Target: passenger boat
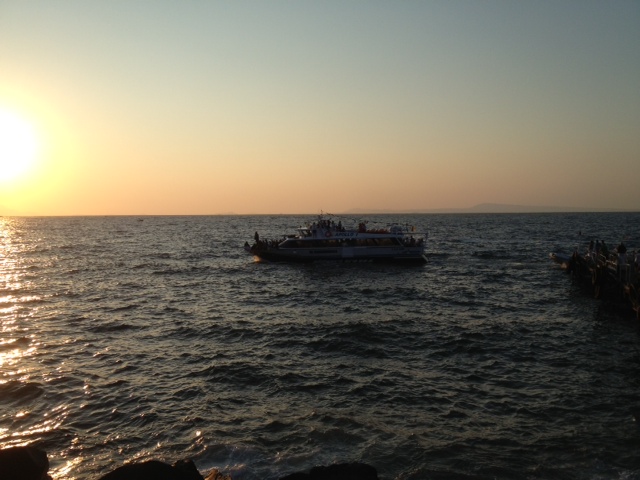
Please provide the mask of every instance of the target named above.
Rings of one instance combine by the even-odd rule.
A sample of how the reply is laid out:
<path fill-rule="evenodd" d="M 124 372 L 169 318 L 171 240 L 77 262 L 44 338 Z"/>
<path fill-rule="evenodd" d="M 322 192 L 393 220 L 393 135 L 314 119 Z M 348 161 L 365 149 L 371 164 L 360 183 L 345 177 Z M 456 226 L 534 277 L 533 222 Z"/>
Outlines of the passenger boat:
<path fill-rule="evenodd" d="M 367 229 L 367 222 L 360 222 L 355 228 L 345 228 L 341 221 L 337 222 L 321 214 L 317 221 L 298 228 L 297 233 L 285 236 L 282 240 L 265 240 L 260 238 L 256 231 L 255 242 L 247 251 L 263 260 L 275 261 L 310 262 L 322 260 L 365 262 L 426 263 L 427 259 L 425 251 L 428 234 L 416 232 L 414 227 L 393 224 L 387 227 L 378 229 Z"/>

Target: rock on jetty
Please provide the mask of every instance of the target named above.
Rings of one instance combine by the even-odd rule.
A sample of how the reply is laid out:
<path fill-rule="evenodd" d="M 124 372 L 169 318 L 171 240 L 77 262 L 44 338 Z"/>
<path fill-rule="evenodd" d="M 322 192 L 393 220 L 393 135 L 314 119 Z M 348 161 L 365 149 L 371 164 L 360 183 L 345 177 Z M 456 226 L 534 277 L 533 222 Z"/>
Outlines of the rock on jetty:
<path fill-rule="evenodd" d="M 296 473 L 285 476 L 280 480 L 378 480 L 376 468 L 369 465 L 361 463 L 346 463 L 344 464 L 336 464 L 329 466 L 320 466 L 312 468 L 309 473 Z"/>
<path fill-rule="evenodd" d="M 154 460 L 149 461 L 124 465 L 101 477 L 100 480 L 136 480 L 140 479 L 167 480 L 203 480 L 203 476 L 200 474 L 195 465 L 191 460 L 182 460 L 170 465 L 166 463 Z"/>
<path fill-rule="evenodd" d="M 156 480 L 232 480 L 230 476 L 221 473 L 215 469 L 208 473 L 207 478 L 203 477 L 191 460 L 180 460 L 172 465 L 156 460 L 124 465 L 102 476 L 98 480 L 139 480 L 143 479 Z M 28 446 L 9 448 L 0 450 L 0 480 L 54 480 L 48 475 L 49 463 L 46 452 L 37 448 Z M 344 463 L 327 466 L 320 466 L 312 468 L 309 472 L 294 473 L 286 476 L 280 480 L 378 480 L 376 468 L 362 463 Z"/>

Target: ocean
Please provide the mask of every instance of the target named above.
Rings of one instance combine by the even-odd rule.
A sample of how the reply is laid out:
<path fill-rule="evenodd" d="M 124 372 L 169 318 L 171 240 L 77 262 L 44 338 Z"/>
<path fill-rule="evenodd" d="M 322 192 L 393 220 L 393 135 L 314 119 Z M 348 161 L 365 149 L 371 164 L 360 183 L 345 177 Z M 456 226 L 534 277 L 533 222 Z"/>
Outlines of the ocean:
<path fill-rule="evenodd" d="M 125 462 L 158 459 L 170 462 L 189 457 L 204 474 L 214 467 L 238 480 L 274 479 L 318 465 L 357 461 L 375 466 L 381 479 L 640 479 L 640 326 L 632 312 L 613 310 L 585 294 L 549 257 L 550 252 L 584 251 L 591 239 L 604 239 L 612 249 L 623 239 L 629 250 L 640 248 L 640 213 L 548 214 L 471 214 L 369 215 L 370 226 L 401 222 L 429 232 L 428 264 L 418 266 L 338 263 L 288 264 L 258 262 L 242 249 L 258 230 L 262 238 L 276 238 L 315 218 L 311 216 L 0 217 L 0 447 L 35 445 L 48 452 L 53 480 L 95 479 Z"/>

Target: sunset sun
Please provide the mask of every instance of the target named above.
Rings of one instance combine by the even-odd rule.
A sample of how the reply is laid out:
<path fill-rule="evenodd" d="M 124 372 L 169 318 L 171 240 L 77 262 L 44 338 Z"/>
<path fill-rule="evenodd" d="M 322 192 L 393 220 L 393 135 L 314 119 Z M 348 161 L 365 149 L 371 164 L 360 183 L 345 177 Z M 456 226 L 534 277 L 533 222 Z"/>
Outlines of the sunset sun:
<path fill-rule="evenodd" d="M 38 142 L 33 127 L 25 120 L 19 116 L 7 110 L 0 109 L 0 182 L 4 182 L 12 180 L 20 176 L 28 171 L 32 165 L 35 159 L 38 147 Z"/>

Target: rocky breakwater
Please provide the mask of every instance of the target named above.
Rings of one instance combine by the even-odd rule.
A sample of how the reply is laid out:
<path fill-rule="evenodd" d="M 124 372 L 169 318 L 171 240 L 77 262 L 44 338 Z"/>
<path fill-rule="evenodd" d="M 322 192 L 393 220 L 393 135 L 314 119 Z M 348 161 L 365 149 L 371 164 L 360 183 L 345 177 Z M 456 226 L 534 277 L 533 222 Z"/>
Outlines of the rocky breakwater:
<path fill-rule="evenodd" d="M 208 473 L 206 477 L 201 474 L 191 460 L 181 460 L 171 465 L 160 461 L 152 460 L 143 462 L 124 465 L 102 476 L 97 480 L 233 480 L 230 476 L 221 473 L 215 469 Z M 28 446 L 9 448 L 0 450 L 0 480 L 55 480 L 48 474 L 49 464 L 46 452 L 37 448 Z M 375 468 L 369 465 L 360 463 L 344 463 L 327 466 L 317 466 L 306 472 L 298 472 L 285 476 L 280 480 L 378 480 L 377 472 Z"/>

